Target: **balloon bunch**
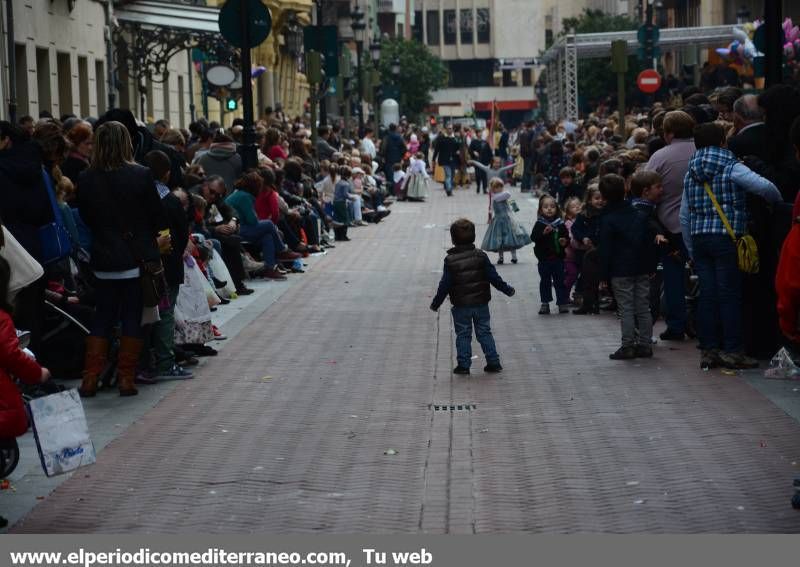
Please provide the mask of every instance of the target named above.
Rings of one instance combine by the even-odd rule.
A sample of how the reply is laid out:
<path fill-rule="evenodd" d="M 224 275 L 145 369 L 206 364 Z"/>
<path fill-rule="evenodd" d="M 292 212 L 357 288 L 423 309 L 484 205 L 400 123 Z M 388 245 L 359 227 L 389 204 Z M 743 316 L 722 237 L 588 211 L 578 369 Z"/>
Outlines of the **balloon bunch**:
<path fill-rule="evenodd" d="M 800 29 L 796 24 L 795 26 L 790 18 L 786 18 L 784 21 L 782 26 L 784 34 L 784 43 L 783 48 L 786 59 L 789 64 L 795 67 L 800 67 Z"/>
<path fill-rule="evenodd" d="M 727 48 L 719 48 L 715 50 L 720 56 L 727 60 L 738 64 L 747 63 L 752 63 L 755 57 L 763 56 L 763 54 L 757 50 L 753 42 L 753 36 L 756 29 L 762 24 L 761 20 L 756 22 L 748 23 L 740 27 L 733 27 L 732 32 L 735 39 Z"/>

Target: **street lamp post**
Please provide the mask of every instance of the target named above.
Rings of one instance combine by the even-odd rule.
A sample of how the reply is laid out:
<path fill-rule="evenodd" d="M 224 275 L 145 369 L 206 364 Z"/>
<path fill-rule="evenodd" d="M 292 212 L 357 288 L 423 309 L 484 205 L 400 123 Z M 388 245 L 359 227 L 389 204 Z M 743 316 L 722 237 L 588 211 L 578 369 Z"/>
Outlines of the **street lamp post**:
<path fill-rule="evenodd" d="M 363 107 L 363 81 L 361 64 L 364 41 L 364 32 L 366 28 L 366 24 L 364 21 L 364 13 L 357 3 L 351 14 L 352 26 L 356 47 L 357 98 L 358 128 L 357 138 L 363 133 L 364 126 Z"/>
<path fill-rule="evenodd" d="M 379 120 L 380 108 L 381 90 L 379 76 L 379 67 L 381 52 L 381 48 L 380 37 L 376 36 L 373 39 L 370 45 L 370 52 L 373 66 L 376 71 L 374 75 L 379 79 L 373 83 L 373 103 L 374 125 L 374 135 L 379 137 L 380 118 Z"/>
<path fill-rule="evenodd" d="M 398 106 L 400 105 L 400 92 L 399 79 L 401 71 L 401 65 L 400 61 L 399 56 L 395 55 L 392 60 L 390 69 L 392 77 L 394 95 L 397 100 Z"/>

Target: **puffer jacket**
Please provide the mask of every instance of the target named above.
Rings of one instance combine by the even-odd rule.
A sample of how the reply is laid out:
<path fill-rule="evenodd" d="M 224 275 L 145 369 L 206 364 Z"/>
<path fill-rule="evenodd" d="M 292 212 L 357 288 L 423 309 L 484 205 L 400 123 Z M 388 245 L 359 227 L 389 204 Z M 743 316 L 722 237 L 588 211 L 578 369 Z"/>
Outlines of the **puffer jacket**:
<path fill-rule="evenodd" d="M 482 250 L 476 249 L 474 245 L 457 245 L 447 251 L 445 266 L 451 278 L 452 283 L 449 293 L 451 303 L 456 307 L 486 304 L 491 300 L 491 293 L 489 279 L 485 268 L 487 256 Z"/>

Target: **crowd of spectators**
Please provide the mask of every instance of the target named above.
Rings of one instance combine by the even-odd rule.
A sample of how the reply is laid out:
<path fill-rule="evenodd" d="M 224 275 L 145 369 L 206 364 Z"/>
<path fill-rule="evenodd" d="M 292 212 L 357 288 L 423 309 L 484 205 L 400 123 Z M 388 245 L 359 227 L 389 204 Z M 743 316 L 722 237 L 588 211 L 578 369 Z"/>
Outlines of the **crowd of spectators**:
<path fill-rule="evenodd" d="M 383 176 L 387 145 L 392 159 L 403 159 L 390 136 L 388 145 L 377 140 L 362 150 L 358 140 L 348 142 L 338 129 L 321 125 L 316 145 L 306 124 L 268 109 L 255 126 L 258 166 L 245 170 L 240 152 L 244 131 L 244 122 L 237 118 L 228 128 L 201 118 L 182 130 L 162 119 L 145 126 L 127 109 L 112 109 L 98 119 L 67 116 L 56 119 L 43 111 L 37 121 L 26 115 L 15 124 L 0 122 L 0 215 L 5 243 L 1 252 L 10 264 L 9 299 L 16 327 L 30 332 L 32 350 L 56 378 L 81 378 L 80 394 L 93 397 L 99 388 L 116 383 L 121 396 L 137 394 L 137 385 L 192 377 L 191 367 L 199 362 L 197 356 L 215 356 L 214 341 L 226 338 L 211 322 L 211 312 L 254 291 L 247 284 L 255 279 L 284 280 L 304 272 L 304 256 L 327 253 L 340 241 L 349 241 L 348 228 L 378 223 L 390 213 L 394 179 Z"/>

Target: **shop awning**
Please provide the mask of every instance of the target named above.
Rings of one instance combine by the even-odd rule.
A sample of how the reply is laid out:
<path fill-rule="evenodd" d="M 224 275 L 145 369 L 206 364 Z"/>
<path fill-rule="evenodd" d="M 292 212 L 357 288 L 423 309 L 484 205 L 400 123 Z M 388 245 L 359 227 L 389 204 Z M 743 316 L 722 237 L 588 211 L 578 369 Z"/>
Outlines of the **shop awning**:
<path fill-rule="evenodd" d="M 118 21 L 156 28 L 162 27 L 190 31 L 210 33 L 219 33 L 218 18 L 219 8 L 183 5 L 157 0 L 135 0 L 130 2 L 116 6 L 114 13 Z"/>

